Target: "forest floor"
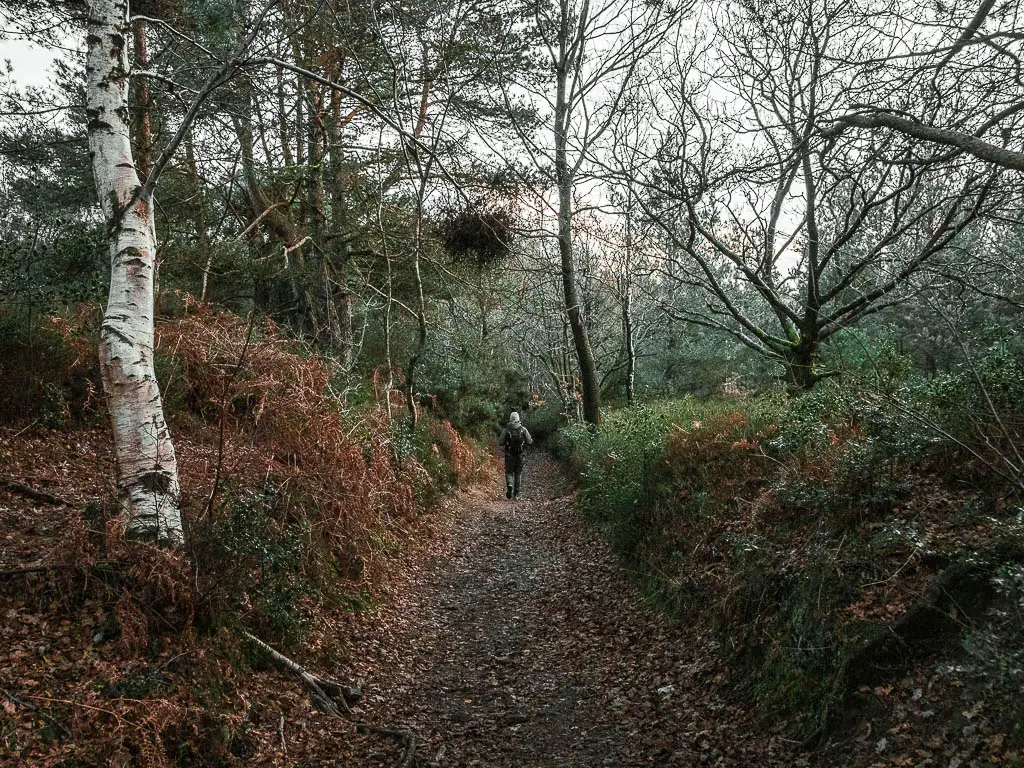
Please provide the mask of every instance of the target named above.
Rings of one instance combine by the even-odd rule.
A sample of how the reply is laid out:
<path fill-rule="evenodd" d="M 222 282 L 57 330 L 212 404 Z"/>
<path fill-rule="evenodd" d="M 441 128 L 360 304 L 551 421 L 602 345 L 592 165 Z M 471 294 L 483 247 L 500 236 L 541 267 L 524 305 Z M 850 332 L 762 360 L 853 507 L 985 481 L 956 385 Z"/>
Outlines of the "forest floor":
<path fill-rule="evenodd" d="M 363 684 L 365 696 L 352 719 L 413 730 L 417 738 L 418 768 L 493 768 L 677 766 L 855 766 L 859 767 L 1020 765 L 987 757 L 1002 752 L 1003 733 L 988 734 L 978 710 L 924 663 L 893 684 L 876 689 L 880 705 L 870 719 L 820 753 L 810 754 L 757 721 L 752 706 L 731 690 L 736 681 L 706 625 L 674 626 L 646 602 L 601 535 L 577 510 L 572 484 L 561 465 L 539 450 L 529 457 L 524 495 L 516 504 L 506 500 L 497 467 L 485 483 L 455 494 L 409 533 L 404 544 L 373 569 L 386 570 L 388 577 L 370 586 L 364 609 L 322 616 L 318 642 L 287 649 L 312 671 Z M 216 723 L 244 733 L 245 754 L 219 752 L 217 765 L 394 767 L 400 763 L 401 745 L 387 735 L 354 733 L 353 723 L 316 712 L 299 681 L 273 668 L 234 663 L 224 652 L 232 642 L 191 632 L 144 653 L 121 640 L 96 640 L 113 624 L 117 609 L 90 592 L 70 603 L 61 596 L 64 582 L 38 576 L 7 581 L 0 599 L 0 765 L 71 765 L 66 756 L 103 754 L 134 755 L 162 712 L 180 712 L 179 742 L 207 743 Z M 110 451 L 105 431 L 21 436 L 0 432 L 5 473 L 41 491 L 60 494 L 76 505 L 109 495 Z M 61 560 L 67 556 L 66 509 L 36 502 L 0 487 L 0 569 Z M 207 448 L 179 440 L 184 468 L 198 477 Z M 78 765 L 186 765 L 175 758 L 147 763 L 79 760 Z M 213 765 L 197 752 L 188 765 Z"/>
<path fill-rule="evenodd" d="M 760 737 L 750 715 L 721 697 L 719 683 L 725 678 L 716 651 L 698 628 L 673 628 L 644 602 L 615 560 L 608 546 L 579 515 L 565 471 L 549 456 L 534 454 L 526 469 L 524 495 L 513 504 L 496 484 L 464 494 L 448 524 L 409 568 L 393 602 L 362 617 L 366 632 L 350 649 L 353 670 L 367 678 L 366 717 L 411 728 L 419 736 L 418 766 L 562 766 L 595 767 L 795 764 L 792 748 L 778 738 Z"/>

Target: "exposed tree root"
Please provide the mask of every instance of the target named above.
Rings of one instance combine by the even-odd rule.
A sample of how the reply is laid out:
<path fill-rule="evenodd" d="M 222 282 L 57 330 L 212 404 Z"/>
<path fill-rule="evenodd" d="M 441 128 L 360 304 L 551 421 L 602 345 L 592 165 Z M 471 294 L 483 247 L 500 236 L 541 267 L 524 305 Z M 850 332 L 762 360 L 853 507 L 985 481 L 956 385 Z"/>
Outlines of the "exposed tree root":
<path fill-rule="evenodd" d="M 369 733 L 388 736 L 402 742 L 405 746 L 405 751 L 402 758 L 396 768 L 414 768 L 417 742 L 412 731 L 403 729 L 382 727 L 364 723 L 358 723 L 356 727 L 357 732 L 364 733 Z"/>
<path fill-rule="evenodd" d="M 7 478 L 0 477 L 0 487 L 12 492 L 36 501 L 58 506 L 70 506 L 71 502 L 58 496 L 34 489 L 17 481 Z"/>
<path fill-rule="evenodd" d="M 342 685 L 336 681 L 312 674 L 298 663 L 290 659 L 247 631 L 242 630 L 241 635 L 267 654 L 278 666 L 298 677 L 308 689 L 314 706 L 327 714 L 337 717 L 342 717 L 351 713 L 350 706 L 360 700 L 362 696 L 361 690 Z M 356 729 L 358 733 L 383 735 L 396 739 L 404 744 L 405 750 L 397 768 L 412 768 L 415 762 L 416 746 L 415 736 L 410 730 L 383 727 L 365 723 L 356 723 Z"/>
<path fill-rule="evenodd" d="M 305 684 L 316 707 L 327 714 L 338 716 L 350 713 L 349 705 L 357 702 L 361 697 L 361 691 L 341 685 L 335 681 L 314 675 L 299 664 L 285 656 L 252 634 L 243 630 L 240 634 L 266 653 L 277 665 L 294 674 Z"/>

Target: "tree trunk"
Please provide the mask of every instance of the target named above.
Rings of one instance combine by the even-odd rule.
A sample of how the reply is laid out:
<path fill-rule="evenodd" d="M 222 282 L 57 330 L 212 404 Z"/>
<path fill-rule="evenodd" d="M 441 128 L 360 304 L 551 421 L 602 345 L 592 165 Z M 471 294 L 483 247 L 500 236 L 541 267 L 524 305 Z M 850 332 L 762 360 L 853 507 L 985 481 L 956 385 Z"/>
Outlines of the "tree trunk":
<path fill-rule="evenodd" d="M 148 77 L 138 77 L 135 82 L 135 121 L 133 133 L 135 140 L 135 151 L 136 167 L 140 176 L 144 179 L 149 173 L 152 165 L 153 145 L 151 123 L 151 101 Z M 146 71 L 149 66 L 146 21 L 140 19 L 133 23 L 133 36 L 135 63 L 138 68 Z"/>
<path fill-rule="evenodd" d="M 355 345 L 354 330 L 354 297 L 349 288 L 349 257 L 346 244 L 342 243 L 340 235 L 345 230 L 345 188 L 344 159 L 342 129 L 345 122 L 341 112 L 341 93 L 332 89 L 330 97 L 330 139 L 326 148 L 330 159 L 329 180 L 332 241 L 343 244 L 327 250 L 331 253 L 331 285 L 333 308 L 332 321 L 336 330 L 335 344 L 342 368 L 347 371 L 353 366 Z M 333 76 L 340 81 L 344 68 L 343 63 L 339 62 Z"/>
<path fill-rule="evenodd" d="M 97 192 L 107 224 L 111 259 L 111 279 L 109 297 L 100 335 L 100 366 L 113 428 L 119 497 L 127 512 L 129 534 L 177 544 L 183 539 L 176 460 L 153 367 L 155 236 L 152 197 L 134 198 L 142 188 L 132 157 L 127 104 L 129 82 L 126 47 L 129 28 L 127 0 L 90 0 L 87 42 L 87 93 L 88 143 Z"/>
<path fill-rule="evenodd" d="M 572 254 L 571 203 L 571 186 L 560 184 L 559 195 L 558 236 L 564 299 L 580 371 L 584 420 L 593 425 L 598 425 L 601 419 L 600 410 L 600 392 L 595 362 L 577 288 Z"/>
<path fill-rule="evenodd" d="M 415 401 L 415 394 L 417 366 L 426 346 L 428 331 L 425 312 L 425 300 L 422 277 L 420 266 L 420 253 L 422 233 L 422 210 L 425 183 L 421 185 L 418 198 L 414 234 L 414 282 L 417 293 L 417 336 L 413 354 L 410 357 L 407 369 L 406 395 L 411 424 L 414 428 L 417 424 L 418 416 Z"/>
<path fill-rule="evenodd" d="M 288 121 L 288 109 L 286 103 L 286 92 L 283 68 L 278 68 L 276 77 L 277 115 L 280 145 L 285 168 L 289 168 L 294 165 L 290 142 L 290 133 Z M 279 48 L 277 56 L 284 59 L 285 53 Z"/>
<path fill-rule="evenodd" d="M 355 357 L 354 314 L 354 297 L 348 287 L 348 271 L 347 256 L 341 254 L 341 265 L 336 267 L 332 288 L 335 292 L 334 300 L 337 311 L 339 361 L 343 369 L 347 371 L 352 367 Z"/>
<path fill-rule="evenodd" d="M 625 344 L 626 364 L 626 396 L 628 404 L 633 404 L 635 400 L 635 380 L 636 356 L 633 325 L 632 320 L 632 292 L 628 279 L 625 283 L 621 298 L 622 327 Z"/>
<path fill-rule="evenodd" d="M 624 262 L 620 279 L 620 295 L 622 324 L 626 361 L 625 384 L 627 404 L 632 405 L 635 401 L 636 356 L 632 308 L 634 252 L 634 230 L 635 208 L 633 200 L 633 188 L 631 184 L 627 186 Z"/>
<path fill-rule="evenodd" d="M 388 374 L 387 386 L 385 390 L 385 397 L 386 409 L 389 423 L 394 419 L 391 402 L 391 393 L 394 388 L 394 367 L 392 351 L 391 334 L 392 323 L 391 318 L 393 303 L 393 280 L 390 253 L 385 244 L 385 257 L 387 273 L 387 299 L 384 312 L 384 336 L 385 358 Z"/>
<path fill-rule="evenodd" d="M 199 252 L 205 259 L 202 274 L 200 301 L 207 301 L 210 295 L 209 286 L 209 280 L 213 263 L 213 251 L 210 244 L 205 213 L 205 206 L 202 182 L 199 176 L 195 157 L 193 136 L 190 130 L 184 141 L 185 149 L 185 165 L 188 172 L 191 189 L 193 221 L 196 232 L 196 242 Z"/>
<path fill-rule="evenodd" d="M 790 387 L 797 391 L 810 391 L 821 377 L 816 371 L 819 343 L 817 339 L 812 337 L 802 336 L 799 342 L 786 353 L 786 368 Z"/>
<path fill-rule="evenodd" d="M 558 191 L 558 242 L 564 299 L 580 371 L 584 420 L 593 425 L 600 424 L 600 391 L 595 362 L 578 294 L 572 248 L 572 202 L 573 178 L 569 168 L 567 150 L 567 137 L 569 125 L 569 107 L 567 99 L 567 82 L 569 78 L 568 55 L 565 51 L 569 25 L 567 17 L 562 19 L 564 28 L 560 42 L 563 49 L 560 54 L 559 66 L 556 73 L 557 83 L 555 118 L 555 154 L 556 184 Z"/>
<path fill-rule="evenodd" d="M 252 97 L 251 92 L 246 99 L 244 109 L 231 116 L 240 148 L 240 159 L 252 219 L 260 221 L 261 226 L 271 235 L 271 239 L 282 246 L 283 274 L 292 294 L 293 306 L 284 313 L 301 325 L 314 315 L 315 309 L 305 281 L 303 270 L 302 244 L 305 240 L 296 227 L 284 202 L 280 201 L 272 203 L 260 180 L 255 164 L 253 127 L 252 122 Z M 291 265 L 292 257 L 297 262 L 297 268 Z M 304 146 L 300 141 L 299 148 Z"/>
<path fill-rule="evenodd" d="M 490 335 L 489 318 L 489 300 L 493 295 L 489 278 L 489 271 L 480 265 L 478 269 L 478 281 L 480 287 L 476 297 L 480 313 L 480 335 L 481 349 L 488 357 L 492 356 L 493 350 L 488 343 Z"/>
<path fill-rule="evenodd" d="M 571 413 L 576 421 L 581 421 L 583 417 L 582 404 L 576 385 L 576 381 L 569 352 L 570 348 L 569 333 L 569 322 L 567 317 L 562 316 L 562 342 L 561 346 L 562 382 L 563 399 L 566 405 L 565 412 L 568 416 Z"/>
<path fill-rule="evenodd" d="M 322 88 L 316 82 L 308 82 L 307 87 L 308 108 L 307 142 L 309 163 L 306 180 L 305 229 L 312 238 L 315 248 L 311 254 L 311 259 L 319 260 L 320 292 L 310 292 L 307 300 L 309 316 L 308 321 L 312 329 L 314 340 L 323 348 L 330 350 L 335 348 L 339 331 L 329 268 L 325 254 L 327 246 L 327 230 L 324 179 L 325 142 L 324 113 L 324 96 Z M 320 323 L 321 309 L 323 318 Z"/>

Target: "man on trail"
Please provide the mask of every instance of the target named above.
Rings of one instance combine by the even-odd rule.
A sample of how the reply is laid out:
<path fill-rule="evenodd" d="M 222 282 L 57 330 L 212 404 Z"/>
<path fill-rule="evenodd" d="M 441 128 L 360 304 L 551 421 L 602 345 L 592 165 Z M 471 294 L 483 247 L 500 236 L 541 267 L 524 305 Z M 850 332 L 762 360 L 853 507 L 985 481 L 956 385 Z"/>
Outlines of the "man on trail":
<path fill-rule="evenodd" d="M 504 448 L 505 456 L 505 466 L 506 498 L 511 499 L 517 498 L 520 494 L 525 446 L 534 442 L 528 430 L 521 423 L 518 412 L 511 412 L 507 427 L 503 429 L 498 443 Z"/>

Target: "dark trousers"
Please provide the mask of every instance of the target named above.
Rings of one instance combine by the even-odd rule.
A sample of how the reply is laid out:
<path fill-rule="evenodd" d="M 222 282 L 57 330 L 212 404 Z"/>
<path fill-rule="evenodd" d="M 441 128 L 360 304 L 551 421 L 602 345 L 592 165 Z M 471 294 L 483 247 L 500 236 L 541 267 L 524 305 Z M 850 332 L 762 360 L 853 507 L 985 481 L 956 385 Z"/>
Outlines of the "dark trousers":
<path fill-rule="evenodd" d="M 521 488 L 523 467 L 524 463 L 522 454 L 516 455 L 505 454 L 505 480 L 507 488 L 513 488 L 513 495 L 519 495 Z"/>

